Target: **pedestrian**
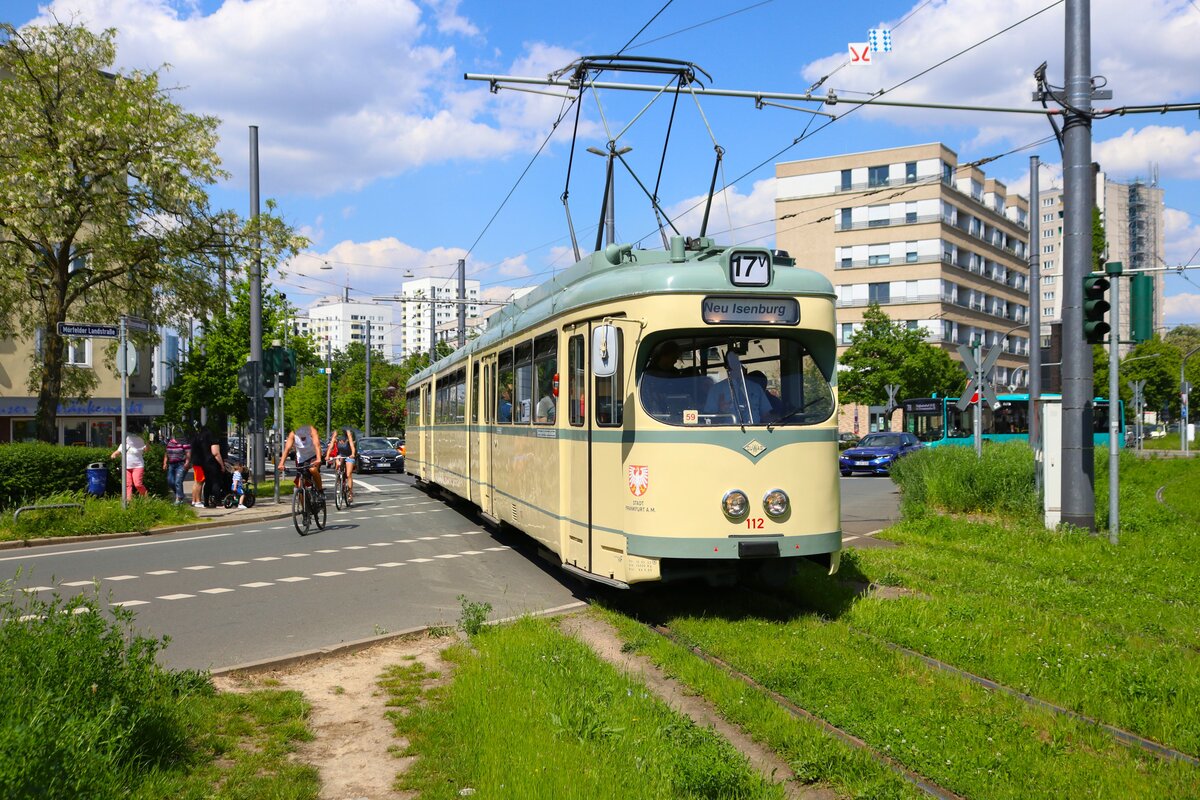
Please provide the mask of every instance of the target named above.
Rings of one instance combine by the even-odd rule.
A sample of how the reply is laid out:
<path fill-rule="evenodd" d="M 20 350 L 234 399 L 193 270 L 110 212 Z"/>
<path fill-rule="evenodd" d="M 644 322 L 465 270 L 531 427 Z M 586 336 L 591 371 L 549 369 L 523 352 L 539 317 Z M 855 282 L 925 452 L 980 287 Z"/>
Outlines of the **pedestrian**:
<path fill-rule="evenodd" d="M 194 478 L 192 506 L 201 508 L 205 506 L 205 491 L 210 492 L 219 486 L 224 468 L 220 453 L 219 445 L 215 442 L 211 433 L 205 426 L 198 426 L 191 441 L 190 454 Z"/>
<path fill-rule="evenodd" d="M 245 474 L 244 465 L 238 461 L 232 464 L 232 476 L 231 491 L 237 498 L 237 505 L 233 510 L 245 509 Z"/>
<path fill-rule="evenodd" d="M 178 505 L 184 503 L 184 477 L 191 460 L 189 446 L 172 434 L 167 440 L 163 463 L 163 469 L 166 474 L 169 487 L 174 491 L 174 503 Z"/>
<path fill-rule="evenodd" d="M 125 442 L 111 454 L 109 458 L 119 458 L 125 451 L 126 493 L 126 500 L 130 499 L 135 488 L 141 496 L 146 496 L 148 492 L 144 484 L 144 451 L 146 447 L 146 443 L 140 435 L 131 432 L 127 434 Z"/>

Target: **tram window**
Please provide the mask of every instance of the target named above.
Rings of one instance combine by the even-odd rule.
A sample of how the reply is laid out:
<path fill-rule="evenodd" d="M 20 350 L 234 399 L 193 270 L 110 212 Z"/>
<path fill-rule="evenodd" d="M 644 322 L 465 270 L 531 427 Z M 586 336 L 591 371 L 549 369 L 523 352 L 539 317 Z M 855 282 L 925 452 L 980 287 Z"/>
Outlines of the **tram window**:
<path fill-rule="evenodd" d="M 833 395 L 829 380 L 832 358 L 826 358 L 824 366 L 815 359 L 807 343 L 797 338 L 728 336 L 706 335 L 647 340 L 639 355 L 639 397 L 649 417 L 674 425 L 729 425 L 764 424 L 811 425 L 826 421 L 833 413 Z"/>
<path fill-rule="evenodd" d="M 534 424 L 555 424 L 558 388 L 557 345 L 557 333 L 553 332 L 537 338 L 534 343 L 534 370 L 536 403 L 534 407 Z"/>
<path fill-rule="evenodd" d="M 406 394 L 406 428 L 415 428 L 419 426 L 419 390 L 414 390 Z"/>
<path fill-rule="evenodd" d="M 513 362 L 513 354 L 511 350 L 503 350 L 499 355 L 497 371 L 497 389 L 496 393 L 498 399 L 496 420 L 498 424 L 512 424 L 512 406 L 514 375 Z"/>
<path fill-rule="evenodd" d="M 491 380 L 494 367 L 490 364 L 483 367 L 483 389 L 484 393 L 483 402 L 483 416 L 485 424 L 491 424 L 494 419 L 494 400 L 495 398 L 494 385 Z"/>
<path fill-rule="evenodd" d="M 604 427 L 617 427 L 623 425 L 623 400 L 624 396 L 622 359 L 623 349 L 623 332 L 617 327 L 617 350 L 615 357 L 618 368 L 610 377 L 596 378 L 596 388 L 594 396 L 594 405 L 597 425 Z"/>
<path fill-rule="evenodd" d="M 582 426 L 584 422 L 584 410 L 585 406 L 584 393 L 585 379 L 584 356 L 584 337 L 580 335 L 575 335 L 570 338 L 568 346 L 568 373 L 569 377 L 568 396 L 569 422 L 571 426 Z"/>
<path fill-rule="evenodd" d="M 472 423 L 479 423 L 480 376 L 481 366 L 477 361 L 473 366 L 472 383 L 470 397 L 471 413 L 470 415 Z"/>
<path fill-rule="evenodd" d="M 461 424 L 465 421 L 466 403 L 466 373 L 465 368 L 457 371 L 454 376 L 453 383 L 450 389 L 452 395 L 451 404 L 451 423 Z"/>
<path fill-rule="evenodd" d="M 514 422 L 528 424 L 532 419 L 533 389 L 532 378 L 533 374 L 532 363 L 532 342 L 527 342 L 515 347 L 515 367 L 516 373 L 514 407 Z"/>
<path fill-rule="evenodd" d="M 448 424 L 451 413 L 449 408 L 450 402 L 449 385 L 444 376 L 436 385 L 434 396 L 434 423 L 438 425 Z"/>

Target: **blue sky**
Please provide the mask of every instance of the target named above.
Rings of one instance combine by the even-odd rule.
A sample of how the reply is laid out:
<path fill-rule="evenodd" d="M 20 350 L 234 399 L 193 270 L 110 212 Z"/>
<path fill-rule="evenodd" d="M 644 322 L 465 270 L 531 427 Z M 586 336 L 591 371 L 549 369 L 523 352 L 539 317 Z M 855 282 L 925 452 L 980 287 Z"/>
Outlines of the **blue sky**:
<path fill-rule="evenodd" d="M 231 177 L 211 191 L 215 204 L 248 213 L 248 125 L 259 125 L 261 190 L 313 244 L 273 280 L 299 306 L 346 283 L 358 297 L 397 292 L 406 269 L 419 276 L 451 274 L 459 257 L 493 298 L 542 281 L 574 261 L 562 204 L 572 117 L 564 121 L 518 183 L 563 105 L 560 99 L 536 94 L 488 91 L 487 84 L 463 81 L 463 72 L 543 76 L 583 54 L 614 54 L 633 38 L 628 54 L 690 60 L 711 74 L 713 88 L 801 92 L 828 75 L 820 89 L 851 97 L 891 87 L 1051 4 L 1053 0 L 917 0 L 819 4 L 794 0 L 677 0 L 658 0 L 593 4 L 474 0 L 65 0 L 49 3 L 0 0 L 4 18 L 18 25 L 56 17 L 119 30 L 118 69 L 151 69 L 171 64 L 165 82 L 187 109 L 222 118 L 220 153 Z M 1049 125 L 1038 116 L 864 108 L 776 155 L 824 121 L 798 111 L 756 107 L 750 99 L 681 100 L 659 195 L 668 213 L 681 214 L 708 190 L 715 141 L 726 151 L 720 181 L 730 184 L 709 225 L 719 242 L 773 243 L 774 162 L 942 140 L 965 161 L 998 155 L 1048 136 Z M 1200 100 L 1200 4 L 1195 0 L 1092 0 L 1093 72 L 1106 78 L 1117 105 Z M 1200 119 L 1193 113 L 1116 117 L 1095 122 L 1093 156 L 1115 180 L 1145 177 L 1156 162 L 1166 199 L 1166 263 L 1175 265 L 1200 261 Z M 1029 108 L 1033 68 L 1046 60 L 1051 83 L 1063 83 L 1063 3 L 894 91 L 892 99 Z M 636 117 L 651 96 L 607 91 L 585 103 L 570 190 L 571 212 L 585 252 L 594 239 L 603 182 L 603 160 L 581 149 L 604 146 L 604 124 L 619 130 Z M 654 183 L 669 103 L 658 101 L 621 139 L 641 180 Z M 1042 186 L 1058 183 L 1060 156 L 1052 143 L 993 161 L 983 168 L 1018 193 L 1027 189 L 1029 154 L 1042 156 Z M 658 241 L 648 203 L 630 179 L 617 183 L 617 239 Z M 1167 278 L 1167 323 L 1200 323 L 1200 270 Z M 892 27 L 894 50 L 869 67 L 846 67 L 848 43 L 865 41 L 869 28 Z M 698 216 L 684 216 L 685 234 L 698 231 Z"/>

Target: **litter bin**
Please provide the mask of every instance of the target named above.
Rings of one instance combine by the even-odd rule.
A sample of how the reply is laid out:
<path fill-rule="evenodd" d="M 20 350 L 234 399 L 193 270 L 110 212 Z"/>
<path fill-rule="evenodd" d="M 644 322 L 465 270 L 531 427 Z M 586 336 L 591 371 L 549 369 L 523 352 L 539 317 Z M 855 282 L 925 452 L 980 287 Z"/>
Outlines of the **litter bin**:
<path fill-rule="evenodd" d="M 107 467 L 103 462 L 93 462 L 86 468 L 87 482 L 87 493 L 96 497 L 102 497 L 106 493 L 108 472 Z"/>

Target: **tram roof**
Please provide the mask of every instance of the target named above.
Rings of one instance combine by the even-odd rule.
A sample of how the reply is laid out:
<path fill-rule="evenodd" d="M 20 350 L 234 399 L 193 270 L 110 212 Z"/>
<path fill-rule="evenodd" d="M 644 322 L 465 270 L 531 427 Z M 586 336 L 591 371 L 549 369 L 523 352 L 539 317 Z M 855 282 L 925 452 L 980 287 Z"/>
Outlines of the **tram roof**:
<path fill-rule="evenodd" d="M 728 247 L 711 246 L 701 251 L 687 251 L 683 262 L 673 261 L 669 249 L 637 250 L 610 245 L 603 251 L 596 251 L 493 315 L 485 333 L 410 378 L 410 385 L 450 368 L 476 350 L 485 349 L 517 332 L 532 328 L 553 317 L 578 309 L 622 299 L 661 294 L 709 294 L 731 291 L 747 296 L 815 296 L 831 298 L 836 296 L 831 282 L 819 272 L 780 264 L 774 259 L 771 285 L 761 287 L 733 286 L 729 283 L 726 260 L 720 256 L 727 251 L 761 250 L 770 253 L 764 248 Z"/>

